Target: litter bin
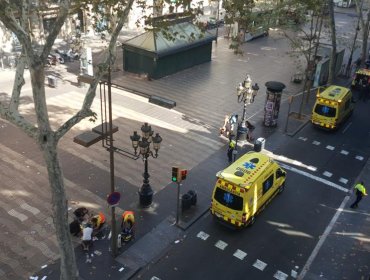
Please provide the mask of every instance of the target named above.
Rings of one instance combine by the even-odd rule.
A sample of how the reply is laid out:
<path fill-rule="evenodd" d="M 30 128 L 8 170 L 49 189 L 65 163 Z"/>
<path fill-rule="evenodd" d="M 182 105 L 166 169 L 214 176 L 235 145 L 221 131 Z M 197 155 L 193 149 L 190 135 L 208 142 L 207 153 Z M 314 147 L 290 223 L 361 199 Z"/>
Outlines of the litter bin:
<path fill-rule="evenodd" d="M 57 82 L 56 77 L 50 75 L 48 76 L 47 77 L 48 81 L 48 85 L 51 87 L 56 88 L 57 86 Z"/>
<path fill-rule="evenodd" d="M 261 138 L 256 139 L 254 145 L 254 151 L 257 152 L 261 152 L 261 150 L 265 148 L 265 144 L 266 140 L 265 139 L 261 137 Z"/>

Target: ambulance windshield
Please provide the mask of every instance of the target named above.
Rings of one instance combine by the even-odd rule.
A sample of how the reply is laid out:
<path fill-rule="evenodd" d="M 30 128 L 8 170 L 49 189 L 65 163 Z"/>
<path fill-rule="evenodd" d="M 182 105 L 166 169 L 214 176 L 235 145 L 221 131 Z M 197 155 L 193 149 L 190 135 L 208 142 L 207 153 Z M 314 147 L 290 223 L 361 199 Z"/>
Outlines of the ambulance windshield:
<path fill-rule="evenodd" d="M 214 197 L 216 201 L 229 208 L 235 210 L 239 210 L 239 211 L 243 209 L 243 198 L 237 195 L 231 193 L 227 191 L 217 187 Z"/>
<path fill-rule="evenodd" d="M 318 104 L 317 104 L 315 108 L 315 113 L 316 113 L 322 116 L 329 117 L 335 117 L 336 113 L 336 108 L 330 107 L 326 105 Z"/>

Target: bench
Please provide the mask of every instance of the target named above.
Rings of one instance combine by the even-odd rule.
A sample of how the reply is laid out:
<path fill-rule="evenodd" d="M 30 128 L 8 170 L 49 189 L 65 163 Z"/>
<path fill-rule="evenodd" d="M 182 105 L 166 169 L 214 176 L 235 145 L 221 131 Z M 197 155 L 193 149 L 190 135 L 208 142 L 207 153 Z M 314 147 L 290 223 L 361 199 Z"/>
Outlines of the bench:
<path fill-rule="evenodd" d="M 172 100 L 167 99 L 159 96 L 153 95 L 152 94 L 149 98 L 149 102 L 163 107 L 171 109 L 176 106 L 176 102 Z"/>

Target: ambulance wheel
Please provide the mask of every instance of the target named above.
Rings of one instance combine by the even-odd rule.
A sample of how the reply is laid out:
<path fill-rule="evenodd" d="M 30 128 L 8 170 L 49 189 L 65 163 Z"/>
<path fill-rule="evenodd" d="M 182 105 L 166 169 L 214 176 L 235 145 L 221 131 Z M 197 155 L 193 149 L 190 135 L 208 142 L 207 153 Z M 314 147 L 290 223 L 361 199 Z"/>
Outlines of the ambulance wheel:
<path fill-rule="evenodd" d="M 279 194 L 283 192 L 285 188 L 285 183 L 284 183 L 279 187 L 278 192 Z"/>
<path fill-rule="evenodd" d="M 248 227 L 252 226 L 255 222 L 255 216 L 252 216 L 249 221 L 248 226 Z"/>

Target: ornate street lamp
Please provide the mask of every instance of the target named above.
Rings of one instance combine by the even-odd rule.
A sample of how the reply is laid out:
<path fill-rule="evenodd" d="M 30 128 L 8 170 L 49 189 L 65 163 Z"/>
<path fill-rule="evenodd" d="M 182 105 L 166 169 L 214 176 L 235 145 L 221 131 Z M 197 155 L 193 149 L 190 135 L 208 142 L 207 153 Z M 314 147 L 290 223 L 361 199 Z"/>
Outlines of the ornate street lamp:
<path fill-rule="evenodd" d="M 246 123 L 247 118 L 246 113 L 246 109 L 247 105 L 253 103 L 256 96 L 258 92 L 259 88 L 258 84 L 256 83 L 252 86 L 252 81 L 250 76 L 251 75 L 247 74 L 245 80 L 237 86 L 237 93 L 238 103 L 244 102 L 243 109 L 243 113 L 241 121 L 238 125 L 237 130 L 237 135 L 236 140 L 245 140 L 248 130 Z"/>
<path fill-rule="evenodd" d="M 143 184 L 138 193 L 139 193 L 140 205 L 143 207 L 148 207 L 151 205 L 153 196 L 153 191 L 149 183 L 148 163 L 148 159 L 151 155 L 154 159 L 158 157 L 158 152 L 160 148 L 160 144 L 162 141 L 162 139 L 158 132 L 154 137 L 152 136 L 154 132 L 152 131 L 151 126 L 146 123 L 141 127 L 142 134 L 141 138 L 137 133 L 137 131 L 134 131 L 130 138 L 136 155 L 140 154 L 144 162 Z M 151 150 L 151 143 L 153 144 Z M 155 152 L 153 154 L 152 148 Z"/>

